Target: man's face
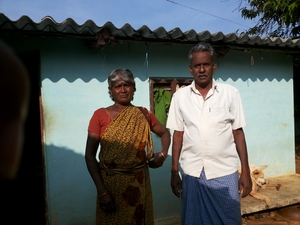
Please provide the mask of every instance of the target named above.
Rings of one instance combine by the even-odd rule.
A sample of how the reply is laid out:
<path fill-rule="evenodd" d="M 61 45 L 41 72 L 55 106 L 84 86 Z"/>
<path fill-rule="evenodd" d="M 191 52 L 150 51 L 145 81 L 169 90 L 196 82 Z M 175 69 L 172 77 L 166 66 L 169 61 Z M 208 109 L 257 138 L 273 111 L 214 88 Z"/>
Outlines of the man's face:
<path fill-rule="evenodd" d="M 191 64 L 189 67 L 189 72 L 193 75 L 196 85 L 202 88 L 206 87 L 212 83 L 212 77 L 214 72 L 216 68 L 216 63 L 214 62 L 213 61 L 212 57 L 209 52 L 195 52 L 194 54 L 193 52 Z"/>

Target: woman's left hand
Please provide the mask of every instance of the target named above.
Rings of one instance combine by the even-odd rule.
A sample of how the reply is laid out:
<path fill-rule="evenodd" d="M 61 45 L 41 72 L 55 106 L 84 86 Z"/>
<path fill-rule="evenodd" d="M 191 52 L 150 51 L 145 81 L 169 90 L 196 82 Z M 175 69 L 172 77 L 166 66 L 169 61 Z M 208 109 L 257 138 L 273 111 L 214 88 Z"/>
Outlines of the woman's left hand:
<path fill-rule="evenodd" d="M 164 155 L 160 152 L 156 153 L 155 152 L 153 158 L 148 161 L 148 164 L 150 168 L 158 168 L 162 166 L 165 160 L 165 159 Z"/>

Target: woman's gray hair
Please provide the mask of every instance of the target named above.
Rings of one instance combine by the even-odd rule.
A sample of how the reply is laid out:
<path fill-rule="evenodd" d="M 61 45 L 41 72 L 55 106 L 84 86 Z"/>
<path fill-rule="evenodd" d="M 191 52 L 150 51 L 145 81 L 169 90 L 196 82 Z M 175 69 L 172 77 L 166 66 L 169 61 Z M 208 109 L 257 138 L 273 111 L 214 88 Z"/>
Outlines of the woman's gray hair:
<path fill-rule="evenodd" d="M 201 42 L 191 48 L 188 55 L 188 59 L 191 66 L 192 58 L 193 53 L 198 52 L 209 52 L 212 57 L 213 62 L 215 62 L 215 57 L 216 57 L 214 48 L 209 43 Z"/>
<path fill-rule="evenodd" d="M 122 80 L 128 83 L 133 86 L 134 90 L 135 93 L 136 89 L 136 86 L 133 74 L 132 73 L 129 69 L 122 68 L 116 69 L 111 72 L 108 77 L 108 85 L 109 91 L 115 83 L 120 80 L 119 77 L 120 76 Z M 109 92 L 110 97 L 113 101 L 114 100 L 110 91 Z"/>

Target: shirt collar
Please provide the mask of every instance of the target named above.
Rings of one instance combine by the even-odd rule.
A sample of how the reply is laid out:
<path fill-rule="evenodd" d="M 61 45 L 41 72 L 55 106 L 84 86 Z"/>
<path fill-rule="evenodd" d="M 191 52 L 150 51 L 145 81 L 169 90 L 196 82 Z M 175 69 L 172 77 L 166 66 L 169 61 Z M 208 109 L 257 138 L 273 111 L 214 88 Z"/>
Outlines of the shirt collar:
<path fill-rule="evenodd" d="M 214 94 L 214 91 L 220 92 L 218 84 L 213 77 L 212 82 L 212 90 Z M 195 93 L 200 94 L 198 90 L 196 89 L 195 85 L 195 81 L 193 80 L 190 87 L 191 87 L 191 91 Z"/>
<path fill-rule="evenodd" d="M 213 77 L 213 82 L 212 89 L 218 92 L 220 92 L 220 87 L 219 87 L 217 82 L 216 82 L 214 78 Z"/>

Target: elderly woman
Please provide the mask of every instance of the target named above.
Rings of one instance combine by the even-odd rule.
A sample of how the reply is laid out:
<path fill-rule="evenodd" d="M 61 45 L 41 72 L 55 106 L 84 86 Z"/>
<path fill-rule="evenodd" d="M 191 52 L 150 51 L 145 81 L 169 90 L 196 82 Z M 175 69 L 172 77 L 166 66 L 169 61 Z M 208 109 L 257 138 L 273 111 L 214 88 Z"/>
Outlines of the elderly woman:
<path fill-rule="evenodd" d="M 152 168 L 157 168 L 163 165 L 164 160 L 166 159 L 170 142 L 170 133 L 157 119 L 153 114 L 143 107 L 137 107 L 131 104 L 136 87 L 133 75 L 129 69 L 116 69 L 109 74 L 108 79 L 108 88 L 110 96 L 114 104 L 105 108 L 100 108 L 95 111 L 89 123 L 85 157 L 88 170 L 95 184 L 97 191 L 96 219 L 97 225 L 104 224 L 125 225 L 142 224 L 149 225 L 154 224 L 151 186 L 148 166 Z M 158 135 L 161 139 L 162 151 L 153 154 L 151 131 Z M 100 143 L 99 162 L 96 158 L 99 145 Z"/>

